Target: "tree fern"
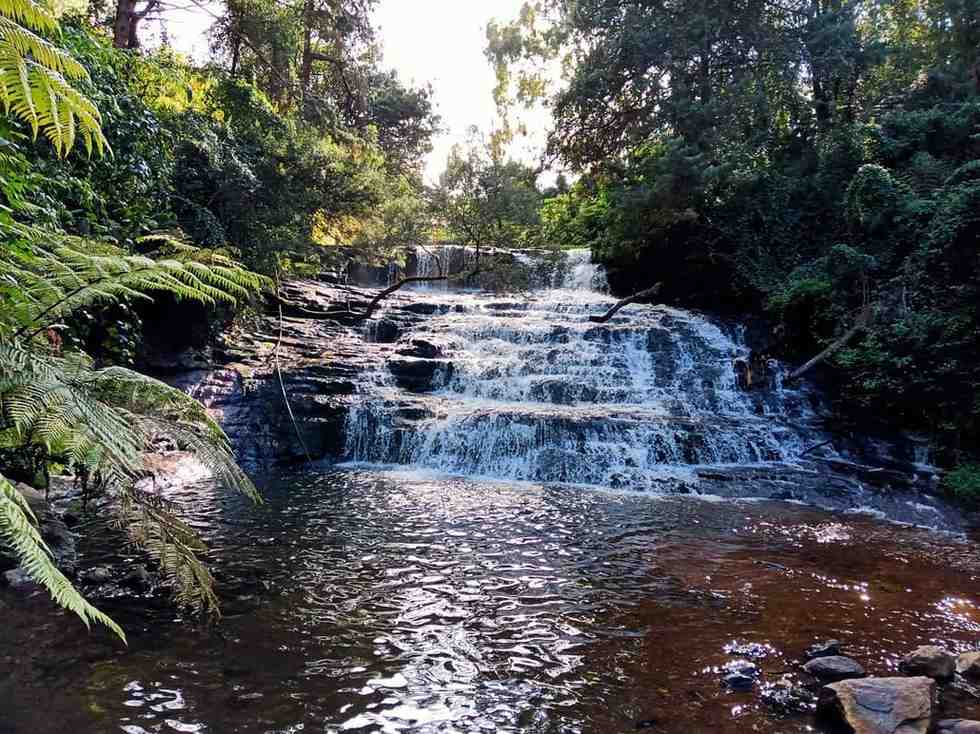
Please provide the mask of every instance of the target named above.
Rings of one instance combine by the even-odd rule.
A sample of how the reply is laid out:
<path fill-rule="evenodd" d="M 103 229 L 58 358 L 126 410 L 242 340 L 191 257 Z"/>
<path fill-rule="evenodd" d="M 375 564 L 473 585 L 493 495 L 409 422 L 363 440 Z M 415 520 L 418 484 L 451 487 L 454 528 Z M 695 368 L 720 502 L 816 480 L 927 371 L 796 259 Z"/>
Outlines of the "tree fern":
<path fill-rule="evenodd" d="M 219 481 L 259 502 L 259 497 L 252 483 L 236 464 L 227 437 L 201 404 L 181 391 L 132 370 L 115 366 L 97 369 L 85 353 L 59 354 L 42 334 L 78 308 L 132 298 L 149 298 L 157 291 L 206 303 L 235 302 L 267 284 L 266 279 L 246 270 L 221 253 L 196 249 L 173 235 L 146 237 L 137 244 L 151 251 L 146 255 L 131 255 L 115 247 L 21 225 L 0 224 L 0 235 L 6 235 L 0 247 L 0 444 L 40 452 L 91 476 L 108 498 L 107 507 L 134 544 L 155 558 L 178 603 L 198 611 L 217 612 L 212 577 L 198 555 L 207 549 L 169 504 L 135 488 L 136 481 L 145 476 L 144 458 L 160 439 L 194 453 Z M 50 557 L 43 554 L 17 510 L 16 494 L 7 493 L 2 539 L 13 545 L 27 572 L 47 588 L 55 599 L 87 621 L 109 622 L 84 604 L 67 579 L 52 572 Z"/>
<path fill-rule="evenodd" d="M 30 125 L 35 136 L 41 133 L 50 140 L 59 155 L 68 153 L 80 135 L 88 152 L 102 153 L 108 146 L 101 129 L 101 117 L 95 105 L 71 85 L 72 81 L 87 79 L 86 69 L 69 54 L 44 38 L 42 34 L 58 34 L 58 22 L 47 9 L 32 0 L 0 0 L 0 101 L 6 113 L 14 115 Z"/>
<path fill-rule="evenodd" d="M 33 579 L 45 588 L 58 604 L 79 616 L 88 627 L 94 622 L 104 625 L 110 629 L 125 642 L 126 638 L 124 632 L 113 620 L 86 601 L 57 567 L 36 526 L 36 520 L 25 499 L 4 477 L 0 474 L 0 537 L 18 558 L 24 571 Z"/>

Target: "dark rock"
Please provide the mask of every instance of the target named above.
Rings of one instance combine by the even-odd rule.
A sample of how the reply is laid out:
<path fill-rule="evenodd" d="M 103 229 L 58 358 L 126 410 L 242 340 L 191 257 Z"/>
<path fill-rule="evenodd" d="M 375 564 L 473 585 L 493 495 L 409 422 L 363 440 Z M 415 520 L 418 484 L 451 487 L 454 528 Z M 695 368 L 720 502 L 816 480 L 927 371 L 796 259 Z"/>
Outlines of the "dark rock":
<path fill-rule="evenodd" d="M 812 659 L 821 657 L 836 656 L 840 655 L 842 646 L 840 641 L 835 639 L 829 639 L 822 642 L 816 643 L 812 645 L 807 649 L 806 654 L 807 659 Z"/>
<path fill-rule="evenodd" d="M 929 727 L 935 683 L 928 677 L 911 677 L 907 678 L 891 677 L 841 681 L 824 686 L 819 693 L 818 709 L 821 714 L 832 720 L 846 724 L 856 734 L 926 734 Z"/>
<path fill-rule="evenodd" d="M 140 564 L 136 566 L 121 580 L 120 584 L 125 587 L 140 591 L 148 590 L 152 584 L 152 578 L 146 567 Z"/>
<path fill-rule="evenodd" d="M 740 656 L 755 660 L 760 660 L 776 652 L 775 648 L 771 644 L 765 643 L 743 643 L 733 642 L 725 645 L 724 650 L 727 654 Z"/>
<path fill-rule="evenodd" d="M 952 679 L 956 671 L 957 660 L 949 651 L 937 646 L 926 645 L 918 648 L 904 657 L 899 664 L 900 671 L 910 676 L 923 676 L 939 680 L 947 680 Z"/>
<path fill-rule="evenodd" d="M 805 688 L 794 684 L 791 680 L 784 679 L 771 683 L 764 684 L 760 689 L 760 698 L 779 715 L 786 715 L 811 712 L 815 708 L 816 696 Z"/>
<path fill-rule="evenodd" d="M 728 673 L 724 678 L 724 683 L 730 690 L 738 692 L 743 692 L 751 690 L 755 686 L 756 679 L 748 675 L 738 672 Z"/>
<path fill-rule="evenodd" d="M 104 566 L 97 566 L 84 571 L 81 575 L 81 579 L 86 582 L 94 584 L 100 584 L 108 582 L 111 579 L 112 575 L 109 569 Z"/>
<path fill-rule="evenodd" d="M 423 339 L 413 339 L 409 344 L 397 350 L 396 353 L 405 356 L 426 359 L 434 359 L 443 355 L 443 347 Z"/>
<path fill-rule="evenodd" d="M 12 588 L 18 588 L 30 586 L 35 583 L 27 573 L 20 567 L 7 571 L 3 573 L 3 577 L 4 584 Z"/>
<path fill-rule="evenodd" d="M 416 302 L 401 305 L 399 309 L 412 313 L 422 315 L 430 315 L 441 312 L 446 311 L 447 307 L 440 304 L 425 302 Z"/>
<path fill-rule="evenodd" d="M 836 655 L 815 658 L 804 665 L 804 670 L 809 674 L 824 681 L 839 681 L 847 679 L 864 677 L 866 673 L 862 666 L 853 659 L 843 656 Z"/>
<path fill-rule="evenodd" d="M 402 328 L 398 322 L 390 319 L 383 318 L 371 323 L 370 332 L 374 341 L 380 343 L 392 343 L 396 341 L 401 334 Z"/>
<path fill-rule="evenodd" d="M 723 679 L 726 686 L 733 691 L 746 691 L 752 689 L 760 673 L 758 667 L 753 663 L 746 660 L 734 660 L 723 666 L 722 669 L 726 674 Z"/>
<path fill-rule="evenodd" d="M 407 390 L 418 392 L 423 392 L 441 387 L 443 382 L 449 378 L 453 371 L 453 364 L 446 360 L 404 358 L 388 360 L 388 367 L 398 385 Z"/>
<path fill-rule="evenodd" d="M 957 672 L 968 678 L 976 679 L 980 679 L 980 651 L 971 651 L 959 655 L 956 665 Z"/>
<path fill-rule="evenodd" d="M 980 734 L 980 721 L 960 719 L 948 719 L 937 722 L 935 730 L 935 734 Z"/>
<path fill-rule="evenodd" d="M 635 729 L 640 730 L 649 729 L 657 727 L 660 723 L 658 719 L 654 718 L 650 718 L 637 721 Z"/>

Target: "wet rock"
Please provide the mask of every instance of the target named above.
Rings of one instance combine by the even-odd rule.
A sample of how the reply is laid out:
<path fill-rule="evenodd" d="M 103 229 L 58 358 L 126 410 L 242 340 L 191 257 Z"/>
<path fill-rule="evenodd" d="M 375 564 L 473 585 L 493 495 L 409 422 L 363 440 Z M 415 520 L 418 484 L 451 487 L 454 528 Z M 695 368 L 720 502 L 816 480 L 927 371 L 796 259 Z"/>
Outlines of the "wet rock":
<path fill-rule="evenodd" d="M 733 691 L 740 692 L 750 691 L 755 685 L 756 679 L 740 672 L 734 672 L 726 675 L 723 680 L 727 688 Z"/>
<path fill-rule="evenodd" d="M 905 678 L 866 678 L 858 680 L 846 680 L 829 684 L 821 689 L 818 701 L 818 710 L 825 717 L 845 724 L 851 728 L 855 734 L 926 734 L 929 727 L 935 684 L 930 678 L 920 676 Z"/>
<path fill-rule="evenodd" d="M 960 719 L 947 719 L 938 721 L 935 730 L 935 734 L 980 734 L 980 721 Z"/>
<path fill-rule="evenodd" d="M 956 665 L 957 672 L 968 678 L 975 679 L 980 679 L 980 651 L 971 651 L 959 655 Z"/>
<path fill-rule="evenodd" d="M 370 328 L 373 339 L 379 343 L 392 343 L 396 341 L 401 334 L 402 328 L 398 322 L 390 319 L 381 319 L 372 323 Z"/>
<path fill-rule="evenodd" d="M 437 388 L 452 374 L 453 368 L 452 363 L 446 360 L 407 358 L 389 360 L 388 367 L 398 385 L 407 390 L 418 392 L 423 392 Z"/>
<path fill-rule="evenodd" d="M 395 352 L 398 354 L 404 356 L 426 359 L 434 359 L 443 355 L 443 347 L 427 340 L 421 339 L 413 339 L 410 343 L 402 347 Z"/>
<path fill-rule="evenodd" d="M 4 572 L 3 577 L 4 584 L 13 588 L 20 588 L 34 583 L 28 574 L 21 568 L 15 568 L 15 569 Z"/>
<path fill-rule="evenodd" d="M 430 315 L 448 310 L 448 307 L 440 304 L 428 302 L 415 302 L 401 305 L 399 309 L 420 315 Z"/>
<path fill-rule="evenodd" d="M 152 577 L 144 565 L 137 565 L 120 581 L 121 585 L 128 588 L 139 591 L 143 591 L 149 589 L 152 584 Z"/>
<path fill-rule="evenodd" d="M 94 584 L 100 584 L 108 582 L 112 576 L 111 572 L 106 566 L 96 566 L 83 572 L 81 575 L 81 579 L 86 582 Z"/>
<path fill-rule="evenodd" d="M 856 661 L 849 657 L 836 655 L 815 658 L 804 665 L 804 670 L 809 674 L 824 681 L 841 681 L 847 679 L 864 677 L 866 673 L 863 667 Z"/>
<path fill-rule="evenodd" d="M 791 680 L 783 679 L 775 682 L 765 684 L 761 687 L 760 696 L 763 701 L 778 714 L 785 715 L 810 712 L 815 708 L 816 696 L 805 688 L 794 684 Z"/>
<path fill-rule="evenodd" d="M 726 674 L 723 679 L 725 686 L 734 691 L 747 691 L 752 689 L 759 676 L 760 672 L 757 666 L 753 663 L 746 660 L 735 660 L 724 665 L 722 669 Z"/>
<path fill-rule="evenodd" d="M 727 654 L 732 655 L 745 657 L 754 660 L 760 660 L 776 652 L 775 648 L 771 644 L 765 643 L 741 643 L 734 641 L 724 646 L 724 650 Z"/>
<path fill-rule="evenodd" d="M 952 679 L 956 671 L 956 658 L 948 651 L 937 646 L 926 645 L 918 648 L 904 657 L 899 664 L 900 671 L 910 676 L 923 676 L 939 680 L 947 680 Z"/>
<path fill-rule="evenodd" d="M 833 639 L 829 639 L 812 645 L 807 649 L 806 654 L 807 659 L 812 659 L 821 657 L 840 656 L 842 644 L 839 640 Z"/>

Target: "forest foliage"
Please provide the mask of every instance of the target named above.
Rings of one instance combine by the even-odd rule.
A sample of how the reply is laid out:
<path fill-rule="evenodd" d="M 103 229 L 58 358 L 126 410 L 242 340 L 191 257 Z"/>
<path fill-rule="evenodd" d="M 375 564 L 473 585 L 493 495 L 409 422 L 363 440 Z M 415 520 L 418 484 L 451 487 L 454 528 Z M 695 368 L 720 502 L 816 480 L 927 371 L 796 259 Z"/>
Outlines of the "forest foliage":
<path fill-rule="evenodd" d="M 842 415 L 877 416 L 894 427 L 927 430 L 935 437 L 941 461 L 966 463 L 980 448 L 980 50 L 980 3 L 976 0 L 762 0 L 742 3 L 629 0 L 543 0 L 527 3 L 518 18 L 489 27 L 487 55 L 497 70 L 497 101 L 510 120 L 525 106 L 545 102 L 555 117 L 546 155 L 578 176 L 573 187 L 543 203 L 542 222 L 550 237 L 589 248 L 609 267 L 613 285 L 628 293 L 663 281 L 662 298 L 675 303 L 736 313 L 765 312 L 775 325 L 769 350 L 801 361 L 849 330 L 868 305 L 875 318 L 831 360 Z M 961 495 L 970 471 L 957 473 Z"/>

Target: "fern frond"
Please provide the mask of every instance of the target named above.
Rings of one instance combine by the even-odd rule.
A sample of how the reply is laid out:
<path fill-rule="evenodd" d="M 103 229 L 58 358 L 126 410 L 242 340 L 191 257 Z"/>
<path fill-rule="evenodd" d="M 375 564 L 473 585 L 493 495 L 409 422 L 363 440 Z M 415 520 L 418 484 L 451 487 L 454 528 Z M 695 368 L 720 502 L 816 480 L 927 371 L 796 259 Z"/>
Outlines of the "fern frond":
<path fill-rule="evenodd" d="M 16 556 L 22 568 L 33 580 L 45 588 L 56 603 L 81 618 L 88 628 L 93 622 L 106 626 L 125 643 L 127 639 L 122 629 L 110 618 L 87 601 L 57 567 L 35 524 L 36 520 L 22 495 L 4 477 L 0 476 L 0 537 Z"/>
<path fill-rule="evenodd" d="M 33 0 L 0 0 L 0 103 L 6 113 L 14 115 L 30 125 L 35 137 L 41 132 L 49 139 L 60 156 L 71 150 L 80 135 L 88 153 L 97 152 L 101 155 L 109 148 L 101 128 L 101 117 L 95 105 L 72 86 L 70 82 L 87 79 L 88 74 L 84 66 L 68 53 L 44 38 L 39 33 L 57 33 L 60 29 L 52 14 Z"/>
<path fill-rule="evenodd" d="M 6 320 L 8 329 L 22 337 L 40 331 L 78 309 L 96 303 L 108 303 L 126 299 L 149 298 L 152 292 L 166 292 L 182 299 L 196 300 L 208 304 L 224 302 L 233 304 L 268 285 L 268 279 L 245 269 L 229 258 L 181 243 L 162 259 L 127 254 L 123 250 L 80 238 L 56 234 L 47 235 L 55 241 L 46 247 L 36 244 L 41 238 L 35 228 L 17 223 L 0 223 L 0 234 L 34 243 L 28 253 L 0 253 L 0 276 L 17 283 L 16 296 L 0 316 L 0 333 Z"/>
<path fill-rule="evenodd" d="M 197 613 L 218 614 L 218 601 L 214 591 L 213 576 L 197 555 L 207 551 L 205 544 L 189 526 L 178 518 L 165 504 L 159 502 L 151 495 L 139 491 L 126 494 L 118 512 L 118 523 L 125 529 L 134 545 L 155 559 L 164 578 L 171 585 L 173 599 L 179 606 L 188 608 Z"/>
<path fill-rule="evenodd" d="M 0 15 L 15 21 L 38 32 L 47 33 L 54 33 L 58 31 L 58 23 L 54 16 L 48 9 L 32 0 L 0 0 Z"/>

